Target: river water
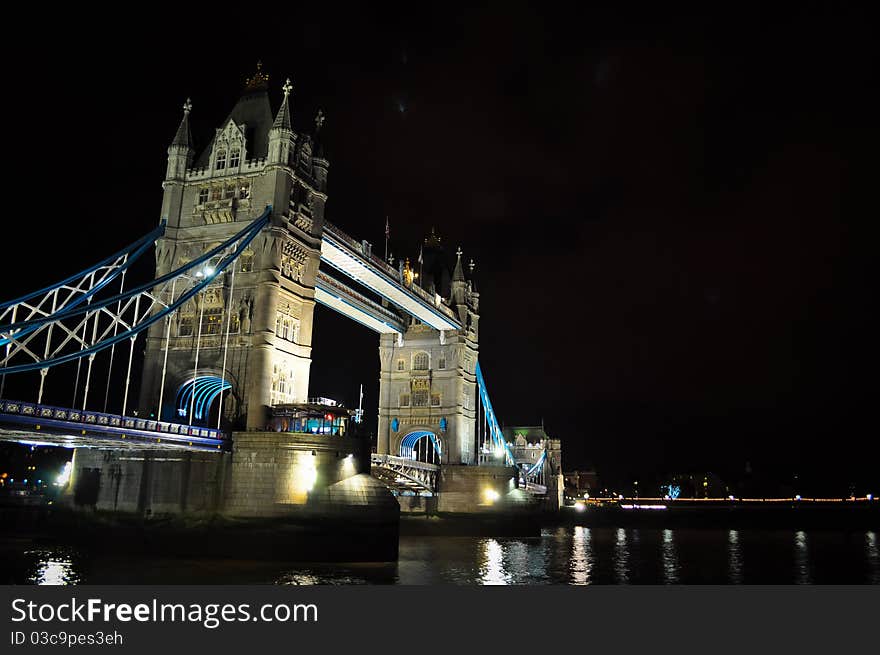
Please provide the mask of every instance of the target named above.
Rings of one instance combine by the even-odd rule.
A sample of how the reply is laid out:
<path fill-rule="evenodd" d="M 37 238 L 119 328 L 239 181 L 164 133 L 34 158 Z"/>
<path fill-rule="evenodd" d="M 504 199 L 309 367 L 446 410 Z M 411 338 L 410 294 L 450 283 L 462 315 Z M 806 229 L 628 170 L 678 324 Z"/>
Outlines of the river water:
<path fill-rule="evenodd" d="M 32 545 L 27 542 L 0 541 L 0 583 L 11 584 L 383 584 L 556 584 L 577 585 L 600 584 L 880 584 L 880 534 L 875 531 L 826 531 L 609 528 L 573 527 L 544 529 L 540 538 L 522 539 L 472 537 L 401 537 L 399 562 L 393 563 L 316 565 L 252 560 L 185 559 L 156 557 L 94 556 L 63 546 Z"/>

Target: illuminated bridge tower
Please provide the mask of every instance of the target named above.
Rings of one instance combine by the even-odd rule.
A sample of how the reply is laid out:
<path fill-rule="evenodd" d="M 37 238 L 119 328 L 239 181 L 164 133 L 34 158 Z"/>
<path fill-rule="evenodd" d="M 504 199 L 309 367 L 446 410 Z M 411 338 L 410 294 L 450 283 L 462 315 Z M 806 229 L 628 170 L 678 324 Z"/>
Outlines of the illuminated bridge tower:
<path fill-rule="evenodd" d="M 380 386 L 377 453 L 413 458 L 436 464 L 473 464 L 477 461 L 476 444 L 477 386 L 476 379 L 479 327 L 479 295 L 464 275 L 460 248 L 452 277 L 441 265 L 439 239 L 433 233 L 425 242 L 425 277 L 422 286 L 429 292 L 449 298 L 449 305 L 462 325 L 460 330 L 438 331 L 413 319 L 403 335 L 385 334 L 380 337 Z"/>
<path fill-rule="evenodd" d="M 169 149 L 161 219 L 168 222 L 165 234 L 156 244 L 156 273 L 158 277 L 220 244 L 272 206 L 270 223 L 226 273 L 167 321 L 154 324 L 147 339 L 140 403 L 141 416 L 157 413 L 161 401 L 162 418 L 215 426 L 222 410 L 224 427 L 260 429 L 265 427 L 269 405 L 306 401 L 310 372 L 315 278 L 319 264 L 328 166 L 316 142 L 323 118 L 319 111 L 314 135 L 296 134 L 291 125 L 291 81 L 285 83 L 280 107 L 273 117 L 268 90 L 268 77 L 258 68 L 239 100 L 196 161 L 189 126 L 190 102 L 184 106 L 184 116 Z"/>

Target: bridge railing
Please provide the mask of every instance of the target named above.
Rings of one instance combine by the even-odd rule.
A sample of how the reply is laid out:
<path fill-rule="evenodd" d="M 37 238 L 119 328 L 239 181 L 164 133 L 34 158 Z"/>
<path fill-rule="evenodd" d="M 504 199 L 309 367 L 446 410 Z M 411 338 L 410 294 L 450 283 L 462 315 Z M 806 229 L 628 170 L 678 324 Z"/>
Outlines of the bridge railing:
<path fill-rule="evenodd" d="M 400 272 L 389 265 L 381 259 L 370 253 L 364 251 L 363 245 L 335 225 L 325 220 L 324 225 L 324 230 L 329 232 L 331 236 L 340 240 L 362 257 L 397 282 L 403 287 L 447 316 L 457 322 L 459 321 L 452 310 L 441 302 L 437 302 L 437 296 L 433 297 L 416 283 L 406 286 L 401 278 Z"/>
<path fill-rule="evenodd" d="M 371 456 L 371 461 L 373 464 L 404 467 L 426 471 L 438 471 L 440 467 L 436 464 L 427 463 L 412 459 L 385 454 L 379 454 L 373 453 Z"/>
<path fill-rule="evenodd" d="M 0 400 L 0 414 L 16 415 L 30 419 L 48 419 L 67 422 L 81 426 L 99 428 L 104 427 L 128 429 L 166 434 L 227 441 L 229 437 L 220 430 L 207 427 L 186 425 L 151 419 L 118 415 L 87 410 L 80 410 L 14 400 Z"/>
<path fill-rule="evenodd" d="M 351 296 L 363 304 L 370 309 L 398 323 L 401 321 L 401 317 L 395 314 L 388 309 L 382 306 L 329 276 L 319 271 L 317 275 L 317 280 L 340 291 L 341 292 Z"/>

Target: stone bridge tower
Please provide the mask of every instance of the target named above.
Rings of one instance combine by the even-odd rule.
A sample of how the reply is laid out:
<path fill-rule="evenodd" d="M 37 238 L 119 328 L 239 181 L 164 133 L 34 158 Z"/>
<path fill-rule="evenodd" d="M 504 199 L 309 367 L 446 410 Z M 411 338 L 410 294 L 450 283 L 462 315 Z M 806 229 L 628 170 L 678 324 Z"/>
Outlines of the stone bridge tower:
<path fill-rule="evenodd" d="M 243 93 L 202 153 L 196 159 L 189 127 L 190 102 L 185 103 L 183 119 L 169 148 L 161 217 L 168 227 L 156 246 L 156 277 L 165 274 L 228 239 L 272 206 L 271 221 L 234 265 L 217 277 L 216 282 L 178 311 L 169 323 L 159 322 L 152 327 L 147 338 L 140 402 L 141 416 L 157 414 L 161 391 L 161 418 L 216 425 L 221 397 L 224 426 L 240 429 L 264 428 L 269 405 L 307 401 L 310 368 L 315 278 L 319 264 L 328 167 L 318 140 L 323 117 L 319 111 L 313 135 L 295 133 L 292 127 L 290 80 L 283 87 L 280 108 L 272 114 L 267 76 L 259 68 L 247 82 Z"/>
<path fill-rule="evenodd" d="M 463 329 L 439 331 L 413 320 L 403 336 L 388 334 L 380 336 L 380 383 L 377 451 L 382 454 L 410 457 L 433 463 L 452 464 L 473 464 L 477 461 L 476 442 L 477 389 L 476 379 L 479 327 L 479 295 L 465 276 L 459 248 L 452 277 L 443 266 L 439 239 L 433 233 L 424 243 L 425 262 L 423 286 L 428 292 L 442 295 L 456 314 Z"/>

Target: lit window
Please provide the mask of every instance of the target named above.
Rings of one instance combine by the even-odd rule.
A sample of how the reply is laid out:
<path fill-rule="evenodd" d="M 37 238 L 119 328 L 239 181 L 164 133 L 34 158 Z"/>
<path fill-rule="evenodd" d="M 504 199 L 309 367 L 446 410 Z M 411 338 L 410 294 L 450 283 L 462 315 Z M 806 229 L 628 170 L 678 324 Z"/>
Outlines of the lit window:
<path fill-rule="evenodd" d="M 221 149 L 216 151 L 215 168 L 217 170 L 221 170 L 226 168 L 227 159 L 227 155 L 225 149 Z"/>
<path fill-rule="evenodd" d="M 240 163 L 240 150 L 236 149 L 233 149 L 230 154 L 229 164 L 230 168 L 238 167 Z"/>
<path fill-rule="evenodd" d="M 206 309 L 202 317 L 202 334 L 215 335 L 221 333 L 221 329 L 223 310 L 220 308 L 212 308 L 210 309 Z"/>
<path fill-rule="evenodd" d="M 204 204 L 208 201 L 209 193 L 208 188 L 202 188 L 199 192 L 199 201 L 198 199 L 199 204 Z"/>

